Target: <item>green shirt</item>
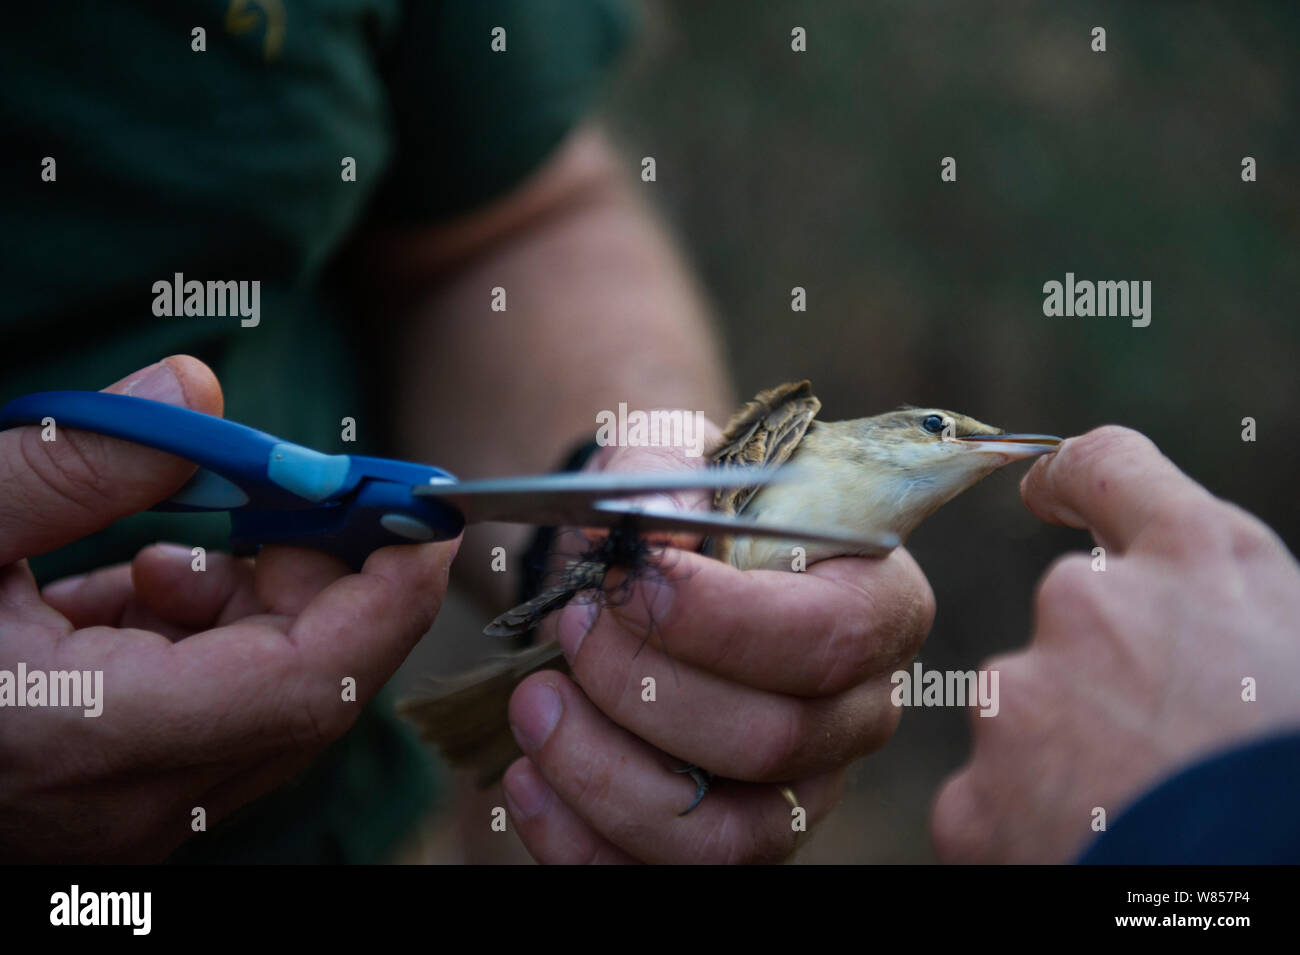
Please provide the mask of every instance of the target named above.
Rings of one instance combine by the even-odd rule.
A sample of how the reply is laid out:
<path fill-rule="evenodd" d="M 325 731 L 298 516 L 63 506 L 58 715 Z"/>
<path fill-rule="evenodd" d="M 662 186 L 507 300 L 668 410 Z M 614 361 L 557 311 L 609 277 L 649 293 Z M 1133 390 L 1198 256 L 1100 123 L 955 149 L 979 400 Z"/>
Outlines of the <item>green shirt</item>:
<path fill-rule="evenodd" d="M 97 389 L 170 353 L 191 353 L 213 365 L 225 389 L 227 417 L 326 451 L 383 452 L 381 448 L 341 440 L 341 418 L 365 419 L 377 390 L 368 386 L 385 333 L 381 315 L 349 316 L 328 291 L 329 262 L 359 223 L 405 225 L 437 222 L 471 210 L 508 191 L 542 163 L 584 112 L 631 26 L 618 0 L 196 0 L 185 4 L 122 1 L 18 5 L 0 33 L 0 123 L 15 170 L 0 179 L 5 299 L 0 309 L 2 401 L 25 392 L 57 388 Z M 182 858 L 369 861 L 382 858 L 430 801 L 430 762 L 382 705 L 375 705 L 309 774 L 182 848 Z M 226 517 L 152 514 L 133 517 L 32 564 L 43 580 L 130 558 L 141 546 L 164 538 L 219 548 L 225 542 Z M 201 281 L 260 280 L 260 322 L 243 328 L 238 317 L 157 317 L 152 286 L 177 274 Z M 355 163 L 355 182 L 344 179 L 347 162 Z"/>

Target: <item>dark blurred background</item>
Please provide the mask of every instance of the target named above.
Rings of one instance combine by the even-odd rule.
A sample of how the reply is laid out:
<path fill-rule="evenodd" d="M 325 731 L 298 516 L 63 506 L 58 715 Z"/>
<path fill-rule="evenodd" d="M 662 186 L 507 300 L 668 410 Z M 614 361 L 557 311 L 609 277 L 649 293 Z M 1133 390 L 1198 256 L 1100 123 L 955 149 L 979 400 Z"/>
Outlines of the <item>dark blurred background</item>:
<path fill-rule="evenodd" d="M 1300 540 L 1297 475 L 1300 260 L 1300 136 L 1297 132 L 1300 4 L 851 2 L 668 2 L 645 5 L 640 41 L 604 100 L 602 114 L 636 171 L 642 156 L 656 157 L 658 181 L 643 188 L 672 226 L 712 298 L 741 395 L 804 375 L 812 379 L 828 420 L 878 413 L 905 402 L 950 408 L 1011 429 L 1072 435 L 1111 421 L 1143 431 L 1195 479 L 1267 520 L 1295 551 Z M 1018 501 L 1019 466 L 995 475 L 931 517 L 908 542 L 936 592 L 939 616 L 920 658 L 927 668 L 964 669 L 1025 642 L 1035 581 L 1056 554 L 1091 545 L 1084 534 L 1038 526 Z M 911 709 L 888 747 L 855 767 L 844 807 L 814 833 L 800 859 L 807 862 L 931 862 L 926 819 L 937 785 L 966 757 L 968 716 L 963 710 Z M 1152 324 L 1134 329 L 1126 318 L 1044 318 L 1042 285 L 1069 272 L 1079 279 L 1152 281 Z M 480 613 L 463 609 L 440 620 L 439 629 L 473 630 Z M 430 669 L 420 653 L 400 676 L 408 686 Z M 791 52 L 791 28 L 807 28 L 808 52 Z M 790 311 L 790 289 L 807 288 L 808 311 Z M 939 181 L 943 156 L 957 159 L 957 182 Z M 1107 53 L 1090 50 L 1094 26 L 1106 28 Z M 1258 161 L 1257 182 L 1240 179 L 1245 155 Z M 1240 439 L 1246 415 L 1259 423 L 1256 443 Z M 434 839 L 436 857 L 453 858 L 446 832 Z"/>

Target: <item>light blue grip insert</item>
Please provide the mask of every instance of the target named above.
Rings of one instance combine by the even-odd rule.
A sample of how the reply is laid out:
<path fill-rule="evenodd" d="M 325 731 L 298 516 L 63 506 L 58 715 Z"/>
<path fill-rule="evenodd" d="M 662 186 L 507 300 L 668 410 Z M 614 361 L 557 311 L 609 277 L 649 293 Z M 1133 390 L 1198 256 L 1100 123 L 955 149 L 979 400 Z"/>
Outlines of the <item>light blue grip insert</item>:
<path fill-rule="evenodd" d="M 329 455 L 298 445 L 286 442 L 274 446 L 270 452 L 267 470 L 267 477 L 276 484 L 309 501 L 319 502 L 338 492 L 344 485 L 352 459 L 347 455 Z"/>
<path fill-rule="evenodd" d="M 166 503 L 177 506 L 199 510 L 228 510 L 244 506 L 249 500 L 248 495 L 240 488 L 228 480 L 209 470 L 200 467 L 183 487 L 169 498 Z"/>

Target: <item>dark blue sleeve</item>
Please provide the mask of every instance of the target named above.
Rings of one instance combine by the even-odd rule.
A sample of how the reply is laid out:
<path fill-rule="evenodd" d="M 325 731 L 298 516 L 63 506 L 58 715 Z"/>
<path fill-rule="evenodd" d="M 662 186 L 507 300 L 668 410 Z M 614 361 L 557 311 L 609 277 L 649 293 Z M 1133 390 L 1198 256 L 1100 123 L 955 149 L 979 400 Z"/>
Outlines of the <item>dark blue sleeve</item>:
<path fill-rule="evenodd" d="M 1090 846 L 1078 862 L 1084 864 L 1300 864 L 1300 731 L 1251 743 L 1214 756 L 1176 774 L 1142 797 Z"/>

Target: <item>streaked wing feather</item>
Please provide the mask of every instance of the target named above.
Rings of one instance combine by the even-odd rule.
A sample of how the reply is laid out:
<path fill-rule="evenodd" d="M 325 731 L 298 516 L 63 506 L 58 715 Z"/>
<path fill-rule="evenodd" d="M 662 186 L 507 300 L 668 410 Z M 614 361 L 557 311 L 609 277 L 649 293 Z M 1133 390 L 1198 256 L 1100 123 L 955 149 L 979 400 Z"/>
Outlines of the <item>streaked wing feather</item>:
<path fill-rule="evenodd" d="M 800 443 L 821 406 L 820 400 L 812 394 L 810 380 L 784 384 L 761 392 L 732 417 L 723 433 L 721 442 L 709 457 L 714 464 L 777 467 L 785 463 Z M 713 509 L 734 515 L 740 515 L 759 490 L 760 484 L 716 490 Z"/>

